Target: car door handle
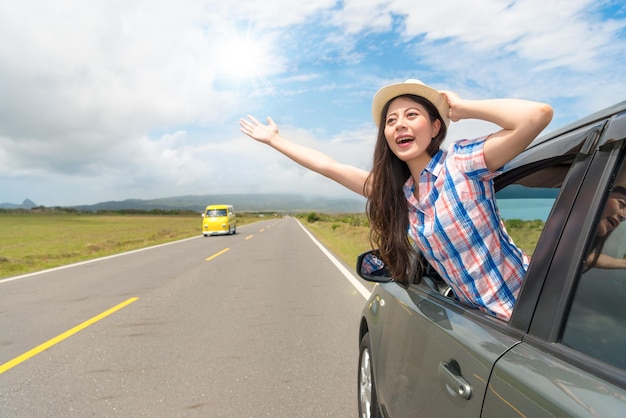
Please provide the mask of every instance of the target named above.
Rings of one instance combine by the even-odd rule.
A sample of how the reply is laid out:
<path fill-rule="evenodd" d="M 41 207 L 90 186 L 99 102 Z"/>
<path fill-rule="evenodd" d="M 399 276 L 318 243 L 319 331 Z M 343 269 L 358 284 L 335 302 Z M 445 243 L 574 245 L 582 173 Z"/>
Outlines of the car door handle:
<path fill-rule="evenodd" d="M 456 361 L 453 360 L 449 362 L 442 361 L 439 365 L 438 373 L 440 379 L 452 395 L 457 395 L 469 401 L 472 392 L 470 384 L 461 376 L 460 369 Z"/>

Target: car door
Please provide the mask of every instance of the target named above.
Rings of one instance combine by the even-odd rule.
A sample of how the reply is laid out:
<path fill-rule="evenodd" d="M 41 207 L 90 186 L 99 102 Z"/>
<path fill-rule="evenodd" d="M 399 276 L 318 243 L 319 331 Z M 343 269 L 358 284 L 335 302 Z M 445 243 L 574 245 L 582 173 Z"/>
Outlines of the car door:
<path fill-rule="evenodd" d="M 537 300 L 528 332 L 522 343 L 509 350 L 496 364 L 487 390 L 482 417 L 534 417 L 565 416 L 626 417 L 626 270 L 622 268 L 601 268 L 594 264 L 589 252 L 599 237 L 599 225 L 615 185 L 626 182 L 626 115 L 618 115 L 603 137 L 602 145 L 594 155 L 584 181 L 573 203 Z M 622 222 L 618 227 L 612 230 L 602 246 L 602 253 L 617 260 L 626 258 L 626 222 Z M 518 303 L 525 303 L 523 293 Z"/>
<path fill-rule="evenodd" d="M 506 353 L 510 353 L 521 343 L 529 323 L 520 322 L 516 325 L 499 320 L 461 304 L 454 299 L 441 294 L 427 284 L 431 281 L 425 280 L 417 285 L 411 285 L 406 289 L 395 283 L 381 284 L 380 296 L 383 323 L 376 326 L 380 329 L 379 344 L 374 346 L 376 350 L 374 364 L 378 401 L 385 415 L 391 417 L 422 416 L 453 417 L 477 417 L 481 415 L 485 394 L 490 393 L 488 386 L 493 366 Z M 528 153 L 502 177 L 502 188 L 499 192 L 498 203 L 509 232 L 516 241 L 516 224 L 521 232 L 527 233 L 529 228 L 534 236 L 524 241 L 527 253 L 532 254 L 537 247 L 549 252 L 548 260 L 569 215 L 561 209 L 568 206 L 576 195 L 590 163 L 590 158 L 577 159 L 581 150 L 593 137 L 592 133 L 604 126 L 601 122 L 563 135 L 545 146 L 540 146 Z M 535 270 L 542 274 L 545 258 L 533 256 L 531 265 L 538 264 Z M 527 214 L 530 219 L 520 220 L 514 218 Z M 529 297 L 535 297 L 531 290 Z M 536 223 L 537 231 L 532 230 Z"/>
<path fill-rule="evenodd" d="M 520 340 L 521 335 L 510 335 L 498 319 L 487 318 L 484 314 L 471 312 L 440 296 L 423 285 L 410 286 L 407 290 L 394 282 L 381 285 L 387 294 L 383 294 L 384 321 L 380 340 L 386 342 L 379 347 L 375 369 L 379 402 L 388 417 L 427 416 L 448 417 L 479 416 L 483 397 L 492 366 L 501 355 Z"/>

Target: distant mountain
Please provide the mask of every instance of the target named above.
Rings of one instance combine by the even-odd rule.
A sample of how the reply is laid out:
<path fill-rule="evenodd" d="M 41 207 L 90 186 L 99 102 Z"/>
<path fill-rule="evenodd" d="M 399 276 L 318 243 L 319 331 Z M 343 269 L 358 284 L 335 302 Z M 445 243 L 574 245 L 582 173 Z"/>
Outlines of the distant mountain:
<path fill-rule="evenodd" d="M 181 209 L 202 212 L 206 206 L 213 204 L 225 204 L 234 205 L 235 211 L 252 212 L 269 212 L 273 211 L 286 212 L 306 212 L 310 211 L 329 212 L 365 212 L 365 199 L 353 198 L 332 198 L 318 195 L 312 196 L 289 194 L 224 194 L 222 195 L 192 195 L 162 198 L 148 200 L 134 199 L 129 199 L 121 201 L 110 201 L 89 205 L 72 206 L 77 210 L 84 211 L 118 210 L 127 209 L 150 210 L 156 209 L 171 210 Z"/>
<path fill-rule="evenodd" d="M 33 202 L 29 199 L 25 199 L 22 203 L 23 204 L 4 203 L 0 203 L 0 208 L 7 209 L 27 209 L 29 210 L 33 208 L 39 206 Z"/>
<path fill-rule="evenodd" d="M 129 199 L 121 201 L 109 201 L 88 205 L 71 206 L 80 211 L 88 211 L 92 212 L 106 210 L 114 211 L 126 209 L 144 210 L 148 211 L 156 209 L 169 210 L 190 210 L 201 212 L 209 204 L 228 204 L 233 205 L 236 211 L 251 212 L 308 212 L 313 211 L 333 213 L 344 212 L 365 212 L 365 199 L 356 197 L 352 198 L 333 198 L 325 196 L 315 195 L 287 194 L 217 194 L 215 195 L 189 195 L 146 200 L 136 199 Z M 497 193 L 498 199 L 518 198 L 522 196 L 529 198 L 550 198 L 554 200 L 560 189 L 526 188 L 520 185 L 513 185 Z M 31 209 L 39 205 L 26 198 L 21 204 L 4 203 L 0 204 L 0 208 L 9 209 Z"/>

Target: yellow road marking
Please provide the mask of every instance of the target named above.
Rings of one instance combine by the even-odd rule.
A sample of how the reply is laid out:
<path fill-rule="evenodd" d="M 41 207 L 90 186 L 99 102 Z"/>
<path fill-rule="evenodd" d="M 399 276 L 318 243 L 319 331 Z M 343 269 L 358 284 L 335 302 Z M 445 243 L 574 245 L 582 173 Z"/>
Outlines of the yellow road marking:
<path fill-rule="evenodd" d="M 32 357 L 59 343 L 64 340 L 82 330 L 132 303 L 139 299 L 138 297 L 133 297 L 106 311 L 53 338 L 17 357 L 1 365 L 0 366 L 0 374 L 14 367 Z"/>
<path fill-rule="evenodd" d="M 246 241 L 253 237 L 255 235 L 253 234 L 251 235 L 249 235 L 246 237 Z"/>
<path fill-rule="evenodd" d="M 263 228 L 259 230 L 259 232 L 263 232 L 265 230 Z"/>
<path fill-rule="evenodd" d="M 207 258 L 206 261 L 209 261 L 226 252 L 230 249 L 229 248 L 225 248 L 219 252 Z"/>

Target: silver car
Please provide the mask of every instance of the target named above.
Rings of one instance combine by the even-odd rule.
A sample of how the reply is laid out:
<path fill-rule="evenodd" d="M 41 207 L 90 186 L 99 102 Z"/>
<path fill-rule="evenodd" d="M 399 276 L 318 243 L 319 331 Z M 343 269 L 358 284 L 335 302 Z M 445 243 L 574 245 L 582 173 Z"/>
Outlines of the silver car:
<path fill-rule="evenodd" d="M 621 417 L 626 417 L 626 270 L 601 268 L 594 258 L 596 253 L 617 259 L 626 258 L 626 222 L 621 222 L 626 214 L 606 218 L 610 198 L 626 175 L 626 101 L 534 141 L 529 148 L 505 167 L 505 172 L 496 179 L 498 207 L 504 220 L 536 220 L 538 240 L 527 252 L 532 253 L 531 263 L 510 321 L 502 321 L 459 302 L 443 279 L 429 267 L 420 281 L 404 286 L 389 278 L 375 251 L 360 255 L 356 270 L 363 279 L 377 283 L 362 313 L 359 336 L 358 396 L 360 417 Z M 599 243 L 601 222 L 611 222 L 612 232 Z"/>

